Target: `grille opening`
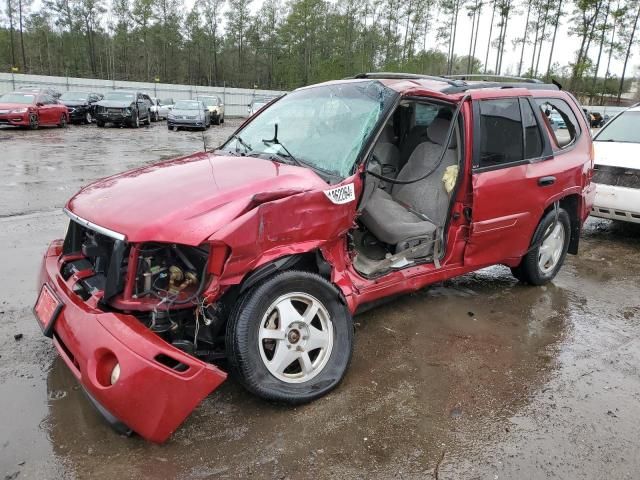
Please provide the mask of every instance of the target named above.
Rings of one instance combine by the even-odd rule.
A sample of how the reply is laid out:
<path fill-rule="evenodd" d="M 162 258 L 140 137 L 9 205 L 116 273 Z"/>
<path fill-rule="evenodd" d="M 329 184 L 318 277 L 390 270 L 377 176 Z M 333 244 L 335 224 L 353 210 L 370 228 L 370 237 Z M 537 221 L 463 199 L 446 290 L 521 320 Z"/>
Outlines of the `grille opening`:
<path fill-rule="evenodd" d="M 186 372 L 190 367 L 187 365 L 182 363 L 175 359 L 164 354 L 159 354 L 154 358 L 157 362 L 169 368 L 178 372 Z"/>

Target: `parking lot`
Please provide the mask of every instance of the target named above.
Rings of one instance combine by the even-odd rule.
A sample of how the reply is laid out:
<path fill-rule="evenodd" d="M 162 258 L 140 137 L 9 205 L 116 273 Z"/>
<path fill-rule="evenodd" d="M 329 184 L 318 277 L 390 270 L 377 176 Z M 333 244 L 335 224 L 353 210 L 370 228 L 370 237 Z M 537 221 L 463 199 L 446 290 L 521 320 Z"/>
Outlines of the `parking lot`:
<path fill-rule="evenodd" d="M 106 478 L 139 479 L 180 478 L 396 478 L 401 479 L 518 478 L 637 478 L 640 467 L 637 451 L 640 410 L 640 227 L 590 220 L 583 234 L 580 256 L 571 256 L 553 283 L 545 287 L 520 286 L 505 267 L 494 267 L 438 285 L 357 316 L 355 353 L 346 378 L 337 390 L 313 403 L 295 408 L 270 404 L 250 396 L 232 378 L 208 397 L 164 446 L 116 435 L 94 410 L 49 341 L 42 336 L 31 312 L 40 257 L 50 240 L 63 237 L 67 221 L 60 208 L 81 185 L 128 168 L 203 150 L 202 132 L 168 132 L 164 122 L 137 129 L 78 126 L 31 131 L 0 128 L 0 246 L 3 264 L 0 294 L 0 479 Z M 225 126 L 213 126 L 203 135 L 209 148 L 216 146 L 239 125 L 239 120 L 227 119 Z M 169 185 L 157 185 L 169 195 L 181 195 Z"/>

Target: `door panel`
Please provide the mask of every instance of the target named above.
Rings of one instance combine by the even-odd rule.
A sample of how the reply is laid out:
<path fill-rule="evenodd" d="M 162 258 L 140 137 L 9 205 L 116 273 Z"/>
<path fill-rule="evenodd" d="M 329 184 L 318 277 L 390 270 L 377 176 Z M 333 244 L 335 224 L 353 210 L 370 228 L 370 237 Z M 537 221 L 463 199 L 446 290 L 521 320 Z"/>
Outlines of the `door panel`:
<path fill-rule="evenodd" d="M 541 135 L 541 120 L 527 99 L 504 98 L 478 102 L 474 106 L 475 143 L 474 162 L 475 167 L 472 177 L 472 218 L 468 243 L 465 252 L 465 265 L 482 266 L 498 263 L 523 256 L 528 250 L 533 233 L 550 199 L 556 198 L 562 190 L 562 182 L 551 181 L 550 177 L 558 174 L 558 165 L 553 160 L 552 152 L 547 137 Z"/>

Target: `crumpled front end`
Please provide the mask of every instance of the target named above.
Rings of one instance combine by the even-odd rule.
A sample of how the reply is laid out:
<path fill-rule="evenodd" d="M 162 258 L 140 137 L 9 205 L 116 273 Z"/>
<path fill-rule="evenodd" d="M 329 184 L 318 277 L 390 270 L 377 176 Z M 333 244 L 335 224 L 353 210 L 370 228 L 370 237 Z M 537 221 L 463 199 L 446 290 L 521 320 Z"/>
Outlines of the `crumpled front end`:
<path fill-rule="evenodd" d="M 38 286 L 43 286 L 59 304 L 57 309 L 48 311 L 56 314 L 49 332 L 60 355 L 98 408 L 110 422 L 118 424 L 120 431 L 128 429 L 153 442 L 164 442 L 180 425 L 196 406 L 225 380 L 227 375 L 216 367 L 182 351 L 168 343 L 133 314 L 119 312 L 102 306 L 100 301 L 105 292 L 96 286 L 87 297 L 86 280 L 92 277 L 90 269 L 70 271 L 64 267 L 78 261 L 79 255 L 63 255 L 63 241 L 55 241 L 49 248 L 43 260 Z M 37 318 L 41 325 L 47 309 L 40 305 L 43 293 L 35 309 Z"/>

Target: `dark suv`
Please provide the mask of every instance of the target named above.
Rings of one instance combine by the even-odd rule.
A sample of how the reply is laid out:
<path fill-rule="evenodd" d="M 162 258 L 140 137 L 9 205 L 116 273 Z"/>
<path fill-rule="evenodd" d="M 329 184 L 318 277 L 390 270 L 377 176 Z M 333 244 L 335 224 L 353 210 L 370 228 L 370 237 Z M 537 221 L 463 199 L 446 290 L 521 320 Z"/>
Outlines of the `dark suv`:
<path fill-rule="evenodd" d="M 126 125 L 134 128 L 138 128 L 142 122 L 147 125 L 151 125 L 151 108 L 152 102 L 150 97 L 142 92 L 130 91 L 113 91 L 105 94 L 104 98 L 96 104 L 96 123 L 98 127 L 104 127 L 106 123 L 111 123 L 115 125 Z"/>
<path fill-rule="evenodd" d="M 384 300 L 495 264 L 505 264 L 521 282 L 540 286 L 553 280 L 568 253 L 577 254 L 581 227 L 591 209 L 594 198 L 592 144 L 589 126 L 574 98 L 553 85 L 474 82 L 404 74 L 363 74 L 356 78 L 303 87 L 271 103 L 241 125 L 219 149 L 145 166 L 92 183 L 71 198 L 64 209 L 70 220 L 65 238 L 52 242 L 42 262 L 35 313 L 39 323 L 99 409 L 124 431 L 132 430 L 153 441 L 164 441 L 203 398 L 225 381 L 228 367 L 238 382 L 260 398 L 295 404 L 313 401 L 335 388 L 347 371 L 353 346 L 353 314 Z M 562 117 L 567 129 L 553 131 L 545 111 Z M 167 185 L 181 194 L 167 196 Z"/>

